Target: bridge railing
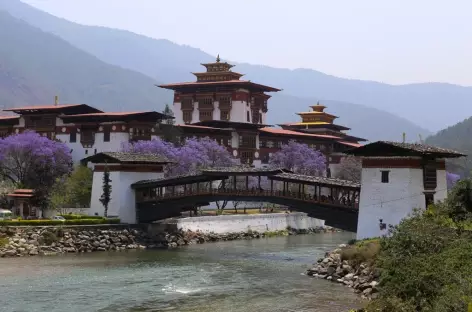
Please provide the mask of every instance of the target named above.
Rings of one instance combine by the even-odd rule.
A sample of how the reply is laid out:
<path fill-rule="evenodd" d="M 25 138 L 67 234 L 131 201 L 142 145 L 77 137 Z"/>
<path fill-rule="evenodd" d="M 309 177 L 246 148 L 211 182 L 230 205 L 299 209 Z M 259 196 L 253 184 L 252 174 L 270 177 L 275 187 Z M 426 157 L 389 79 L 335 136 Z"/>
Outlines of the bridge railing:
<path fill-rule="evenodd" d="M 327 196 L 314 196 L 311 194 L 299 192 L 276 190 L 268 190 L 250 189 L 246 190 L 242 189 L 226 189 L 206 188 L 197 190 L 190 188 L 182 191 L 181 190 L 174 192 L 166 192 L 152 199 L 156 200 L 171 199 L 176 199 L 184 197 L 199 195 L 205 195 L 209 196 L 214 195 L 242 196 L 249 197 L 247 196 L 268 197 L 275 197 L 300 200 L 305 202 L 337 206 L 341 206 L 358 209 L 358 203 L 357 201 L 344 198 L 338 199 Z"/>

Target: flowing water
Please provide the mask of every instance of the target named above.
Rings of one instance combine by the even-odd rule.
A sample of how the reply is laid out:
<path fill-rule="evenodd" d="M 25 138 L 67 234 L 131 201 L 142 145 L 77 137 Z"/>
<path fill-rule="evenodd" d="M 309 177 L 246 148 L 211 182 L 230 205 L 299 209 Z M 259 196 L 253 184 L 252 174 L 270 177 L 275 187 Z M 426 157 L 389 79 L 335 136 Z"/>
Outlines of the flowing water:
<path fill-rule="evenodd" d="M 71 311 L 90 312 L 94 311 L 109 312 L 147 311 L 212 312 L 263 312 L 344 311 L 361 306 L 358 297 L 347 288 L 334 283 L 301 275 L 315 260 L 329 250 L 353 237 L 351 233 L 333 233 L 269 238 L 265 239 L 210 243 L 171 250 L 118 252 L 42 257 L 0 259 L 0 312 L 36 311 L 61 312 Z"/>

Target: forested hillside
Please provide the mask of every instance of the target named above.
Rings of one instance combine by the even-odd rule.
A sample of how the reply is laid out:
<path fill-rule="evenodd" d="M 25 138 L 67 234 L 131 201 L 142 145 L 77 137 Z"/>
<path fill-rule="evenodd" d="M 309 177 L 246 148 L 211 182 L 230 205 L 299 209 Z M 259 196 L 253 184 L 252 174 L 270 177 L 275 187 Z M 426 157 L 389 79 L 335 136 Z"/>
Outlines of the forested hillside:
<path fill-rule="evenodd" d="M 74 46 L 58 37 L 34 27 L 0 10 L 0 105 L 5 108 L 27 104 L 32 105 L 52 103 L 55 95 L 59 95 L 61 103 L 86 103 L 104 110 L 128 110 L 163 109 L 165 102 L 171 101 L 171 92 L 154 87 L 156 81 L 140 73 L 108 64 Z"/>
<path fill-rule="evenodd" d="M 434 145 L 446 148 L 450 148 L 464 153 L 471 156 L 449 161 L 450 166 L 450 171 L 460 174 L 462 177 L 470 175 L 472 168 L 472 116 L 463 121 L 445 129 L 432 136 L 428 137 L 425 141 L 426 144 Z"/>
<path fill-rule="evenodd" d="M 243 78 L 284 89 L 284 95 L 299 97 L 359 104 L 394 114 L 413 122 L 409 125 L 403 123 L 398 125 L 400 132 L 405 131 L 408 137 L 431 134 L 424 130 L 437 131 L 460 121 L 463 114 L 472 115 L 472 88 L 442 83 L 428 83 L 401 85 L 391 85 L 383 83 L 336 77 L 311 69 L 298 69 L 294 70 L 249 64 L 237 64 L 236 70 L 247 75 Z M 184 45 L 179 45 L 164 39 L 155 39 L 118 29 L 81 25 L 51 15 L 28 5 L 18 0 L 0 0 L 0 8 L 8 11 L 12 14 L 45 31 L 55 34 L 68 42 L 108 63 L 140 72 L 159 81 L 166 82 L 187 81 L 194 78 L 189 72 L 202 70 L 200 63 L 214 60 L 215 57 L 196 48 Z M 270 113 L 271 123 L 278 123 L 286 120 L 286 107 L 273 107 Z M 382 123 L 390 120 L 385 116 L 386 120 L 372 121 L 376 132 L 380 132 Z M 447 114 L 443 114 L 438 109 L 446 103 L 451 108 Z M 350 113 L 343 111 L 333 113 L 343 116 Z M 305 110 L 306 104 L 302 107 L 293 107 L 294 110 Z M 352 110 L 358 109 L 353 105 Z"/>

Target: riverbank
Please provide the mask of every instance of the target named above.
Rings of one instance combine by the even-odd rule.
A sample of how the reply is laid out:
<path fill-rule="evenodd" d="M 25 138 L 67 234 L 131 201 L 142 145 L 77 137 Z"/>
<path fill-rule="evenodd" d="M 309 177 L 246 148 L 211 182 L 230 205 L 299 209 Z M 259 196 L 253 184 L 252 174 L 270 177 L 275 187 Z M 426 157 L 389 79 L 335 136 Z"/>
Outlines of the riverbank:
<path fill-rule="evenodd" d="M 177 230 L 171 231 L 161 231 L 157 233 L 151 233 L 141 228 L 103 227 L 96 228 L 90 227 L 0 227 L 0 257 L 14 257 L 44 255 L 52 255 L 68 253 L 85 253 L 99 251 L 123 251 L 135 249 L 175 248 L 181 246 L 211 242 L 250 239 L 257 239 L 266 237 L 316 233 L 337 232 L 338 230 L 328 227 L 320 227 L 303 230 L 288 229 L 279 231 L 258 232 L 252 231 L 225 233 L 206 233 L 202 232 Z"/>
<path fill-rule="evenodd" d="M 361 295 L 365 299 L 376 299 L 378 292 L 379 279 L 381 273 L 380 269 L 375 267 L 375 260 L 380 250 L 379 240 L 370 240 L 350 245 L 342 244 L 332 251 L 326 253 L 324 257 L 319 258 L 317 262 L 311 269 L 307 270 L 306 275 L 341 284 L 353 289 L 354 292 Z"/>

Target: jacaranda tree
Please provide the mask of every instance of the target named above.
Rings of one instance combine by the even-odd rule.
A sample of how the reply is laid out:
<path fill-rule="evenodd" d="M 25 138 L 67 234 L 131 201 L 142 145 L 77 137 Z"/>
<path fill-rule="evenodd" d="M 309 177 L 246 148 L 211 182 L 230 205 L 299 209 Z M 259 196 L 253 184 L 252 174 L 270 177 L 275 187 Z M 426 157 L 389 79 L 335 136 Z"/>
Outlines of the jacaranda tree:
<path fill-rule="evenodd" d="M 271 166 L 276 167 L 284 168 L 300 174 L 312 175 L 319 176 L 323 174 L 326 169 L 326 157 L 319 151 L 312 149 L 308 145 L 296 142 L 292 140 L 287 144 L 282 146 L 281 150 L 275 153 L 270 157 L 269 162 Z"/>
<path fill-rule="evenodd" d="M 127 143 L 122 146 L 122 151 L 145 153 L 151 153 L 161 155 L 166 157 L 175 163 L 168 166 L 167 171 L 167 176 L 175 176 L 185 174 L 194 173 L 198 170 L 209 167 L 219 167 L 232 166 L 234 163 L 228 150 L 224 147 L 218 144 L 215 140 L 206 137 L 204 138 L 189 138 L 185 140 L 184 144 L 180 146 L 176 146 L 159 138 L 149 141 L 140 141 L 133 143 Z"/>
<path fill-rule="evenodd" d="M 0 176 L 4 179 L 10 181 L 19 186 L 34 189 L 40 208 L 47 206 L 46 200 L 52 187 L 57 179 L 69 173 L 72 169 L 72 159 L 69 148 L 63 143 L 57 141 L 51 140 L 32 131 L 26 131 L 22 133 L 9 136 L 0 140 Z"/>
<path fill-rule="evenodd" d="M 460 176 L 456 174 L 448 172 L 446 172 L 446 176 L 447 186 L 448 189 L 452 189 L 454 185 L 455 185 L 460 178 Z"/>

